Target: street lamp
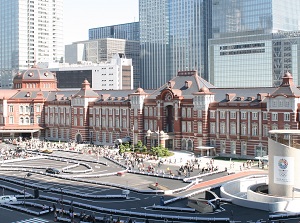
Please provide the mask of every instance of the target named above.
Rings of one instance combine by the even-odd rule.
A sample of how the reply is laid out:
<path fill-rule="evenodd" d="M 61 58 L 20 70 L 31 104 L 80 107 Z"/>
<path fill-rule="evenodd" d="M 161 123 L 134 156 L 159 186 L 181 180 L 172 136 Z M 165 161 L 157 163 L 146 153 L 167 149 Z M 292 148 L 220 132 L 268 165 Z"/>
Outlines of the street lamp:
<path fill-rule="evenodd" d="M 63 194 L 63 188 L 61 187 L 57 187 L 53 186 L 55 187 L 50 187 L 43 190 L 45 192 L 49 192 L 50 191 L 51 193 L 51 189 L 59 189 L 61 194 L 60 202 L 59 202 L 61 205 L 62 210 L 61 215 L 62 217 L 63 215 L 64 209 Z"/>
<path fill-rule="evenodd" d="M 133 126 L 132 132 L 133 134 L 132 144 L 133 150 L 133 154 L 134 152 L 134 124 Z"/>
<path fill-rule="evenodd" d="M 61 195 L 61 199 L 62 211 L 62 215 L 60 216 L 63 216 L 64 210 L 63 196 L 62 188 L 60 186 Z"/>
<path fill-rule="evenodd" d="M 157 131 L 158 143 L 158 148 L 160 145 L 160 139 L 159 134 L 160 136 L 159 128 L 159 126 Z"/>
<path fill-rule="evenodd" d="M 26 188 L 25 186 L 27 185 L 25 183 L 26 177 L 29 177 L 33 174 L 31 173 L 27 173 L 24 177 L 24 209 L 25 207 L 25 200 Z"/>

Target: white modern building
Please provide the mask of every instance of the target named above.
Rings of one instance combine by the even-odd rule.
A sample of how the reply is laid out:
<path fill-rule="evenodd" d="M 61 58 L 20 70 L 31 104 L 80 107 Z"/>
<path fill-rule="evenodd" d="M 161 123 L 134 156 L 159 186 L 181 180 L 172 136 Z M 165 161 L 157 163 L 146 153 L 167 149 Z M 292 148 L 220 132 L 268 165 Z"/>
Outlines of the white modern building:
<path fill-rule="evenodd" d="M 82 82 L 86 79 L 91 85 L 92 89 L 103 90 L 133 90 L 133 72 L 132 59 L 127 59 L 125 55 L 120 53 L 121 54 L 115 54 L 110 61 L 111 62 L 94 63 L 86 61 L 82 61 L 81 63 L 73 64 L 64 64 L 60 63 L 54 64 L 38 63 L 39 67 L 48 69 L 51 71 L 56 73 L 58 84 L 58 88 L 79 88 L 82 86 Z"/>
<path fill-rule="evenodd" d="M 63 60 L 64 53 L 63 34 L 63 0 L 48 1 L 42 0 L 0 0 L 0 18 L 0 64 L 1 88 L 11 88 L 13 76 L 19 72 L 27 69 L 33 65 L 35 61 L 42 62 L 59 62 Z"/>
<path fill-rule="evenodd" d="M 128 58 L 132 59 L 133 71 L 133 80 L 134 88 L 139 87 L 140 83 L 140 48 L 139 41 L 128 40 L 124 39 L 105 38 L 99 39 L 90 40 L 75 42 L 69 45 L 65 45 L 65 62 L 67 63 L 74 64 L 83 61 L 90 61 L 94 63 L 104 63 L 111 62 L 113 58 L 116 54 L 124 54 Z"/>

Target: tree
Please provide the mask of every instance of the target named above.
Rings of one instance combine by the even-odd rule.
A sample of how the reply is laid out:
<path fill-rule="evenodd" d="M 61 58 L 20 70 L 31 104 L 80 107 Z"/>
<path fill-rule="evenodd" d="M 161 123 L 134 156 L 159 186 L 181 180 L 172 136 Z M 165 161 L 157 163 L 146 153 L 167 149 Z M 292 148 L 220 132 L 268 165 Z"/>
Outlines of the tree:
<path fill-rule="evenodd" d="M 119 154 L 123 154 L 126 150 L 126 148 L 122 143 L 119 147 Z"/>
<path fill-rule="evenodd" d="M 141 140 L 138 140 L 138 141 L 136 145 L 136 149 L 137 147 L 140 151 L 143 146 L 143 144 Z"/>

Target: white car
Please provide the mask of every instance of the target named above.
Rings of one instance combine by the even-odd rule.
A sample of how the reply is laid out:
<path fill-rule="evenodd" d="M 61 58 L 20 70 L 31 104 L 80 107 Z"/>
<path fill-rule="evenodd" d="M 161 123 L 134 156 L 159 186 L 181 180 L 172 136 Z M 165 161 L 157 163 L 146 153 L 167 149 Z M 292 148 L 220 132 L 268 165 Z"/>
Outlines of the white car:
<path fill-rule="evenodd" d="M 16 202 L 17 200 L 17 198 L 16 197 L 11 195 L 6 195 L 8 196 L 0 196 L 0 203 L 1 203 Z"/>

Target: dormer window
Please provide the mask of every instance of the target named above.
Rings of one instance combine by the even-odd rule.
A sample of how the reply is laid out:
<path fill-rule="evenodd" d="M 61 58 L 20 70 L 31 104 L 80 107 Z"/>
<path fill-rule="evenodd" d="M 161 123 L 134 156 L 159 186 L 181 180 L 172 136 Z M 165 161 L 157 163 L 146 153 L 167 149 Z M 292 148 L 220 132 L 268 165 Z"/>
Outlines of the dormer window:
<path fill-rule="evenodd" d="M 33 75 L 33 73 L 31 72 L 27 74 L 29 75 L 27 76 L 32 77 Z"/>
<path fill-rule="evenodd" d="M 30 97 L 31 95 L 30 91 L 29 93 L 28 91 L 25 96 L 26 97 Z"/>
<path fill-rule="evenodd" d="M 48 75 L 47 71 L 46 73 L 45 71 L 44 76 L 46 76 L 47 78 Z"/>
<path fill-rule="evenodd" d="M 257 96 L 257 100 L 260 101 L 261 101 L 261 94 L 258 94 Z"/>
<path fill-rule="evenodd" d="M 226 100 L 229 101 L 229 94 L 226 94 Z"/>
<path fill-rule="evenodd" d="M 191 86 L 192 82 L 190 81 L 185 81 L 185 88 L 189 88 Z"/>
<path fill-rule="evenodd" d="M 237 101 L 241 101 L 241 97 L 237 97 L 236 99 Z"/>

